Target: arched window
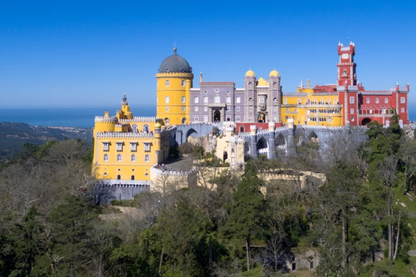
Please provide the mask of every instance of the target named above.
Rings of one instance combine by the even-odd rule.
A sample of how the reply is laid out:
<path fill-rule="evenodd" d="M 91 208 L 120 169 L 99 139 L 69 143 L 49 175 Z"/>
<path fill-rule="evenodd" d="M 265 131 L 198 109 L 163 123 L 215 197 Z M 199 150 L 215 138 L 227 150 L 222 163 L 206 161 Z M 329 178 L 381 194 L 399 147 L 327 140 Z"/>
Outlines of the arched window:
<path fill-rule="evenodd" d="M 241 99 L 238 95 L 238 97 L 236 97 L 236 103 L 241 103 Z"/>
<path fill-rule="evenodd" d="M 227 104 L 228 103 L 231 103 L 231 97 L 228 96 L 226 99 Z"/>
<path fill-rule="evenodd" d="M 216 103 L 220 103 L 220 96 L 216 96 L 214 99 L 215 104 Z"/>
<path fill-rule="evenodd" d="M 150 129 L 148 124 L 145 124 L 143 127 L 143 132 L 145 133 L 149 133 Z"/>
<path fill-rule="evenodd" d="M 169 80 L 166 80 L 165 82 L 165 86 L 168 87 L 169 87 Z"/>
<path fill-rule="evenodd" d="M 166 125 L 170 124 L 169 123 L 169 118 L 165 118 L 165 120 L 164 120 Z"/>
<path fill-rule="evenodd" d="M 206 95 L 203 99 L 204 103 L 208 103 L 208 97 Z"/>
<path fill-rule="evenodd" d="M 117 180 L 120 180 L 121 179 L 121 175 L 117 175 Z"/>
<path fill-rule="evenodd" d="M 254 99 L 250 98 L 248 99 L 249 103 L 252 103 L 252 100 Z"/>
<path fill-rule="evenodd" d="M 388 101 L 388 98 L 385 98 L 385 102 L 387 105 Z"/>
<path fill-rule="evenodd" d="M 169 96 L 166 96 L 165 99 L 165 103 L 169 103 L 170 101 L 170 100 Z"/>
<path fill-rule="evenodd" d="M 150 162 L 150 158 L 149 154 L 146 154 L 145 157 L 145 162 Z"/>
<path fill-rule="evenodd" d="M 328 105 L 329 104 L 331 104 L 331 102 L 329 98 L 327 100 Z"/>
<path fill-rule="evenodd" d="M 287 98 L 284 99 L 284 104 L 287 104 Z"/>
<path fill-rule="evenodd" d="M 169 106 L 166 106 L 165 109 L 165 111 L 169 111 Z"/>
<path fill-rule="evenodd" d="M 199 103 L 199 97 L 197 96 L 195 96 L 194 101 L 194 103 Z"/>
<path fill-rule="evenodd" d="M 182 124 L 185 124 L 186 122 L 186 118 L 182 118 L 181 120 Z"/>
<path fill-rule="evenodd" d="M 122 157 L 121 154 L 118 154 L 117 157 L 117 162 L 121 162 L 122 161 Z"/>
<path fill-rule="evenodd" d="M 185 96 L 182 96 L 181 101 L 183 103 L 185 103 Z"/>
<path fill-rule="evenodd" d="M 241 117 L 239 116 L 237 116 L 236 119 L 237 122 L 241 121 Z"/>
<path fill-rule="evenodd" d="M 332 123 L 332 117 L 329 117 L 328 120 L 329 123 Z"/>
<path fill-rule="evenodd" d="M 185 80 L 182 80 L 181 83 L 182 87 L 185 87 Z"/>
<path fill-rule="evenodd" d="M 132 127 L 132 132 L 134 133 L 138 133 L 138 126 L 135 124 L 133 124 Z"/>
<path fill-rule="evenodd" d="M 106 173 L 105 171 L 104 176 L 107 176 L 107 172 Z"/>
<path fill-rule="evenodd" d="M 376 104 L 380 103 L 379 102 L 379 98 L 376 98 Z"/>
<path fill-rule="evenodd" d="M 137 155 L 133 154 L 131 156 L 131 162 L 136 162 L 136 156 Z"/>
<path fill-rule="evenodd" d="M 300 97 L 297 101 L 298 104 L 301 104 L 301 100 Z"/>
<path fill-rule="evenodd" d="M 338 103 L 338 99 L 336 97 L 334 100 L 334 104 L 337 104 Z"/>
<path fill-rule="evenodd" d="M 369 104 L 370 103 L 370 99 L 368 98 L 366 98 L 366 104 Z"/>
<path fill-rule="evenodd" d="M 104 154 L 104 161 L 107 162 L 108 160 L 108 154 Z"/>
<path fill-rule="evenodd" d="M 131 175 L 131 180 L 135 180 L 135 176 L 133 175 Z"/>
<path fill-rule="evenodd" d="M 347 76 L 348 74 L 346 69 L 344 69 L 342 75 L 343 76 Z"/>
<path fill-rule="evenodd" d="M 240 132 L 244 132 L 245 131 L 244 126 L 240 126 Z"/>

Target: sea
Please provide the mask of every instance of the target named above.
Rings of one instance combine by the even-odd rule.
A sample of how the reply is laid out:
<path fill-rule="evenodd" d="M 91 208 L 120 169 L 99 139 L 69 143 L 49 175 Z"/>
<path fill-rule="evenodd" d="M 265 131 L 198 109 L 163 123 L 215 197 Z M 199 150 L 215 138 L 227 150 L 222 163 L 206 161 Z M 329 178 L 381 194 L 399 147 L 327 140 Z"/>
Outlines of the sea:
<path fill-rule="evenodd" d="M 29 108 L 26 109 L 22 108 L 0 108 L 0 122 L 15 122 L 24 123 L 35 126 L 77 127 L 84 128 L 90 128 L 94 126 L 94 120 L 95 116 L 104 116 L 104 111 L 108 109 L 110 116 L 115 116 L 116 111 L 121 107 L 109 107 L 103 108 L 99 107 L 89 108 Z M 135 106 L 135 109 L 131 110 L 134 116 L 154 117 L 156 114 L 156 110 L 155 106 Z"/>
<path fill-rule="evenodd" d="M 14 122 L 25 123 L 30 125 L 39 126 L 73 127 L 90 128 L 94 126 L 94 120 L 95 116 L 103 116 L 105 110 L 109 110 L 110 116 L 114 116 L 119 107 L 107 108 L 96 107 L 92 108 L 26 108 L 28 109 L 20 108 L 0 108 L 0 122 Z M 154 106 L 148 105 L 150 106 L 136 106 L 132 111 L 134 116 L 152 117 L 156 115 L 156 110 Z M 416 121 L 416 110 L 411 110 L 409 114 L 409 119 L 412 121 Z"/>

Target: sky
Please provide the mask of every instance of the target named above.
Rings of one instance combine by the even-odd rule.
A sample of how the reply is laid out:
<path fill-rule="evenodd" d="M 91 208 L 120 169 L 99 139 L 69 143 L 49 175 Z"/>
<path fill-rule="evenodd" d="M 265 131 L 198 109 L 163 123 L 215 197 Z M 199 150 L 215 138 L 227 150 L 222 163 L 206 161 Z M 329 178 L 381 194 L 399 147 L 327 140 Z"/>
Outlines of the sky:
<path fill-rule="evenodd" d="M 120 105 L 122 94 L 126 93 L 130 105 L 154 105 L 156 100 L 156 74 L 162 60 L 171 54 L 175 43 L 179 54 L 189 62 L 193 69 L 195 87 L 199 87 L 199 72 L 203 72 L 204 81 L 234 81 L 237 87 L 242 87 L 245 73 L 249 69 L 266 78 L 271 70 L 276 69 L 280 73 L 283 92 L 294 92 L 301 81 L 311 80 L 311 84 L 336 83 L 337 46 L 339 41 L 345 45 L 352 41 L 356 44 L 357 79 L 369 90 L 385 90 L 395 86 L 396 82 L 403 86 L 410 82 L 409 108 L 416 104 L 416 1 L 410 0 L 385 1 L 381 0 L 317 1 L 228 1 L 204 0 L 184 1 L 90 1 L 86 0 L 56 1 L 14 1 L 0 1 L 0 108 L 101 107 Z"/>

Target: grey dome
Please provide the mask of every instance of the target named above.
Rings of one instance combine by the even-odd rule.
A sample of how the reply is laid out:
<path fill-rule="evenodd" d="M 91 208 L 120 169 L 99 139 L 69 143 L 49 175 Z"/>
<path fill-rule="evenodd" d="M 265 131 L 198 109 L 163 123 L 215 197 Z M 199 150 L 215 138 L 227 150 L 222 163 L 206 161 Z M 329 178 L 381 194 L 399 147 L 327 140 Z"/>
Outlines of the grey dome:
<path fill-rule="evenodd" d="M 182 57 L 176 54 L 176 47 L 174 50 L 174 54 L 166 58 L 161 64 L 158 71 L 160 73 L 168 73 L 173 72 L 178 73 L 192 73 L 192 69 L 187 61 Z"/>

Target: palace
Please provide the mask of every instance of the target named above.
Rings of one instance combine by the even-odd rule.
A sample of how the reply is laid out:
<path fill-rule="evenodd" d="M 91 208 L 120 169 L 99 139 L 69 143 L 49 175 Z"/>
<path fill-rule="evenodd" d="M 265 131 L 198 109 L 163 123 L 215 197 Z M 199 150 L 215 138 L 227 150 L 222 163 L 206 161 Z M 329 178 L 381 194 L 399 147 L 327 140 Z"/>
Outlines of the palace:
<path fill-rule="evenodd" d="M 391 115 L 398 113 L 401 125 L 408 124 L 407 96 L 410 90 L 409 85 L 403 88 L 397 84 L 394 88 L 382 91 L 365 90 L 363 84 L 357 81 L 355 54 L 355 45 L 351 42 L 348 46 L 338 45 L 337 84 L 311 86 L 309 79 L 306 86 L 301 83 L 296 92 L 290 93 L 282 92 L 281 77 L 278 71 L 272 70 L 266 80 L 261 76 L 258 80 L 253 70 L 248 70 L 244 76 L 244 88 L 236 88 L 234 82 L 204 82 L 201 72 L 199 87 L 194 89 L 192 68 L 186 60 L 177 54 L 177 49 L 162 62 L 156 75 L 157 83 L 156 96 L 157 112 L 156 117 L 134 117 L 124 95 L 120 110 L 112 117 L 106 110 L 103 116 L 95 117 L 93 175 L 109 184 L 130 184 L 134 187 L 125 199 L 143 190 L 148 190 L 153 179 L 152 172 L 156 172 L 155 165 L 164 163 L 169 156 L 169 148 L 185 142 L 190 134 L 195 133 L 199 136 L 208 135 L 214 125 L 222 129 L 222 124 L 226 123 L 234 128 L 235 132 L 227 131 L 232 136 L 239 136 L 239 140 L 232 139 L 245 145 L 243 156 L 248 155 L 254 158 L 260 153 L 264 153 L 270 158 L 276 158 L 276 149 L 287 149 L 293 141 L 293 125 L 297 125 L 296 129 L 303 129 L 309 134 L 315 134 L 313 128 L 327 128 L 334 131 L 348 125 L 365 125 L 374 120 L 385 126 L 389 126 Z M 224 149 L 235 147 L 224 142 Z M 241 158 L 236 159 L 241 165 Z"/>

